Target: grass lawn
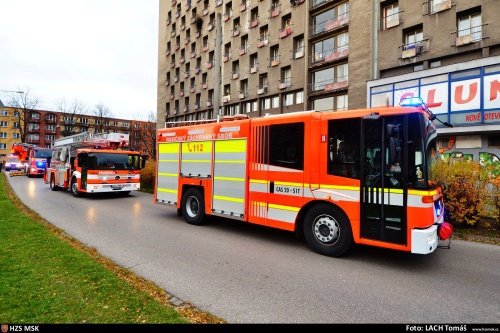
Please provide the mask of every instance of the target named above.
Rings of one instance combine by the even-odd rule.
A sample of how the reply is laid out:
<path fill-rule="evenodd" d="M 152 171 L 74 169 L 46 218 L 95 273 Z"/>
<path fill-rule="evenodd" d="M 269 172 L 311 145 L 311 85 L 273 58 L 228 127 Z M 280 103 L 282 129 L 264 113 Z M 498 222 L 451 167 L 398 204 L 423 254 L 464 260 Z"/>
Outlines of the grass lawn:
<path fill-rule="evenodd" d="M 9 196 L 4 177 L 0 174 L 0 318 L 3 323 L 175 323 L 187 323 L 191 313 L 196 312 L 188 307 L 187 315 L 183 316 L 166 303 L 168 295 L 159 288 L 135 276 L 130 272 L 113 264 L 106 258 L 96 259 L 99 255 L 91 249 L 83 250 L 74 244 L 79 242 L 62 235 L 61 231 L 49 226 Z M 190 320 L 201 322 L 208 320 Z M 162 304 L 161 299 L 166 299 Z"/>

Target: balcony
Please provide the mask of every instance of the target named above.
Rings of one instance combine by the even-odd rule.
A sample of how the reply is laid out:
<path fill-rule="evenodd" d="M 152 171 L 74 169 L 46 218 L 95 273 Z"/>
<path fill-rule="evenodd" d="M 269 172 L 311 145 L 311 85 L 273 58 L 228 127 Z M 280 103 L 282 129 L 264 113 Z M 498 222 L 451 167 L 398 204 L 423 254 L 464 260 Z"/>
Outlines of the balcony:
<path fill-rule="evenodd" d="M 253 18 L 250 24 L 250 28 L 253 28 L 258 26 L 259 22 L 257 18 L 254 19 Z"/>
<path fill-rule="evenodd" d="M 170 49 L 167 49 L 165 52 L 165 56 L 171 55 L 170 54 Z"/>
<path fill-rule="evenodd" d="M 455 37 L 455 46 L 463 46 L 475 43 L 480 42 L 486 37 L 486 30 L 488 23 L 481 25 L 469 28 L 456 31 L 452 33 Z"/>
<path fill-rule="evenodd" d="M 184 44 L 185 46 L 189 44 L 190 43 L 190 39 L 188 36 L 184 42 Z"/>
<path fill-rule="evenodd" d="M 179 93 L 180 98 L 181 97 L 184 97 L 184 92 L 182 89 Z"/>
<path fill-rule="evenodd" d="M 315 54 L 311 56 L 311 65 L 315 65 L 324 63 L 328 62 L 332 62 L 341 59 L 346 58 L 349 54 L 349 50 L 348 45 L 344 45 L 332 50 L 327 50 L 320 53 L 315 53 Z"/>
<path fill-rule="evenodd" d="M 194 110 L 198 110 L 199 108 L 199 104 L 194 104 Z"/>
<path fill-rule="evenodd" d="M 272 67 L 278 66 L 280 63 L 279 57 L 275 57 L 277 58 L 272 59 L 270 65 Z"/>
<path fill-rule="evenodd" d="M 195 74 L 199 74 L 200 72 L 200 68 L 199 67 L 195 67 L 195 71 L 194 69 Z"/>
<path fill-rule="evenodd" d="M 177 83 L 179 80 L 178 76 L 175 76 L 174 79 L 174 83 Z"/>
<path fill-rule="evenodd" d="M 429 39 L 428 38 L 421 41 L 419 41 L 415 43 L 403 44 L 401 47 L 402 51 L 401 55 L 401 59 L 408 59 L 416 57 L 422 54 L 423 53 L 428 51 L 428 43 Z"/>
<path fill-rule="evenodd" d="M 235 80 L 239 78 L 239 73 L 237 72 L 233 72 L 232 77 L 233 80 Z"/>
<path fill-rule="evenodd" d="M 170 25 L 171 22 L 171 18 L 167 18 L 166 23 L 166 25 Z"/>
<path fill-rule="evenodd" d="M 228 14 L 224 14 L 223 17 L 223 21 L 225 22 L 229 21 L 229 20 L 231 16 Z"/>
<path fill-rule="evenodd" d="M 48 124 L 55 124 L 57 121 L 55 117 L 53 118 L 45 118 L 45 122 Z"/>
<path fill-rule="evenodd" d="M 244 46 L 246 47 L 241 47 L 239 50 L 239 55 L 243 55 L 246 54 L 248 47 L 249 46 Z"/>
<path fill-rule="evenodd" d="M 236 28 L 233 30 L 233 37 L 239 36 L 240 34 L 240 29 L 238 27 L 234 27 Z"/>
<path fill-rule="evenodd" d="M 175 63 L 173 61 L 170 65 L 170 68 L 174 69 L 173 68 L 175 67 Z"/>
<path fill-rule="evenodd" d="M 452 1 L 450 0 L 444 0 L 439 1 L 433 0 L 431 0 L 426 3 L 424 3 L 424 6 L 428 8 L 428 14 L 433 14 L 450 9 L 452 6 Z"/>
<path fill-rule="evenodd" d="M 267 38 L 265 39 L 258 39 L 257 44 L 257 48 L 259 48 L 263 47 L 268 44 L 268 40 Z"/>
<path fill-rule="evenodd" d="M 230 58 L 229 54 L 225 54 L 224 56 L 223 54 L 223 61 L 224 63 L 228 62 Z"/>
<path fill-rule="evenodd" d="M 216 7 L 218 7 L 222 5 L 223 1 L 224 0 L 216 0 Z"/>
<path fill-rule="evenodd" d="M 271 18 L 272 18 L 276 17 L 280 15 L 280 11 L 279 8 L 275 8 L 271 10 Z"/>
<path fill-rule="evenodd" d="M 180 12 L 176 12 L 175 15 L 175 17 L 176 19 L 180 17 Z"/>
<path fill-rule="evenodd" d="M 251 67 L 250 68 L 250 74 L 256 73 L 258 71 L 258 67 L 259 66 L 255 65 Z"/>
<path fill-rule="evenodd" d="M 259 95 L 267 93 L 267 86 L 262 87 L 258 88 L 257 93 Z"/>
<path fill-rule="evenodd" d="M 242 91 L 239 95 L 239 99 L 243 99 L 246 98 L 247 94 L 247 93 L 245 90 L 243 93 Z"/>
<path fill-rule="evenodd" d="M 294 50 L 293 53 L 293 59 L 298 59 L 304 57 L 304 47 L 300 47 L 300 48 Z"/>
<path fill-rule="evenodd" d="M 191 87 L 190 89 L 190 93 L 195 93 L 196 92 L 196 88 L 195 87 Z"/>
<path fill-rule="evenodd" d="M 207 69 L 211 69 L 213 66 L 213 62 L 207 62 L 206 65 Z"/>
<path fill-rule="evenodd" d="M 190 76 L 190 72 L 185 72 L 184 75 L 185 79 L 189 78 Z"/>
<path fill-rule="evenodd" d="M 180 57 L 179 63 L 182 64 L 185 62 L 185 58 L 183 56 L 181 59 Z"/>
<path fill-rule="evenodd" d="M 227 95 L 223 96 L 223 103 L 227 103 L 230 102 L 230 95 Z"/>
<path fill-rule="evenodd" d="M 170 100 L 174 100 L 174 98 L 175 98 L 173 94 L 170 95 Z"/>
<path fill-rule="evenodd" d="M 246 3 L 244 3 L 240 5 L 240 12 L 242 12 L 246 10 L 247 8 Z"/>
<path fill-rule="evenodd" d="M 198 30 L 195 34 L 195 38 L 199 38 L 201 35 L 201 34 Z"/>
<path fill-rule="evenodd" d="M 175 44 L 174 47 L 174 51 L 178 51 L 180 47 L 180 45 L 179 44 Z"/>
<path fill-rule="evenodd" d="M 196 57 L 196 53 L 194 52 L 191 53 L 191 58 L 195 58 Z"/>
<path fill-rule="evenodd" d="M 176 35 L 176 31 L 174 30 L 172 31 L 171 32 L 171 37 L 175 37 Z"/>
<path fill-rule="evenodd" d="M 207 101 L 207 107 L 212 107 L 213 103 L 212 101 Z"/>
<path fill-rule="evenodd" d="M 208 9 L 209 8 L 203 10 L 203 16 L 204 16 L 208 15 L 209 11 Z"/>
<path fill-rule="evenodd" d="M 192 17 L 191 20 L 191 24 L 195 24 L 197 19 L 195 18 L 197 17 Z"/>
<path fill-rule="evenodd" d="M 29 117 L 29 121 L 31 122 L 35 122 L 36 123 L 40 122 L 40 119 L 38 118 Z"/>
<path fill-rule="evenodd" d="M 400 23 L 400 15 L 401 11 L 390 15 L 388 15 L 386 16 L 381 19 L 380 20 L 380 30 L 386 30 L 399 25 Z"/>
<path fill-rule="evenodd" d="M 207 26 L 208 31 L 211 31 L 214 27 L 214 25 L 211 21 Z"/>
<path fill-rule="evenodd" d="M 207 52 L 209 48 L 208 45 L 206 45 L 202 47 L 202 52 Z"/>
<path fill-rule="evenodd" d="M 180 28 L 181 30 L 185 30 L 185 26 L 183 23 Z"/>
<path fill-rule="evenodd" d="M 202 82 L 202 88 L 203 90 L 207 89 L 208 85 L 205 81 L 203 84 Z"/>
<path fill-rule="evenodd" d="M 169 86 L 170 84 L 170 80 L 166 79 L 168 80 L 165 80 L 165 86 Z"/>
<path fill-rule="evenodd" d="M 343 14 L 345 15 L 340 16 L 335 19 L 331 19 L 318 23 L 311 28 L 312 34 L 311 38 L 312 37 L 341 28 L 345 26 L 349 23 L 349 20 L 348 13 Z"/>
<path fill-rule="evenodd" d="M 339 77 L 335 79 L 329 79 L 324 81 L 312 83 L 313 84 L 309 84 L 310 93 L 312 94 L 317 93 L 328 92 L 332 92 L 345 89 L 348 87 L 348 78 L 346 77 Z"/>
<path fill-rule="evenodd" d="M 292 34 L 293 30 L 289 27 L 286 28 L 282 29 L 279 34 L 280 38 L 281 39 L 285 38 L 291 34 Z"/>
<path fill-rule="evenodd" d="M 291 84 L 291 80 L 290 78 L 286 78 L 288 79 L 281 80 L 280 85 L 279 83 L 278 89 L 281 90 L 288 88 Z"/>

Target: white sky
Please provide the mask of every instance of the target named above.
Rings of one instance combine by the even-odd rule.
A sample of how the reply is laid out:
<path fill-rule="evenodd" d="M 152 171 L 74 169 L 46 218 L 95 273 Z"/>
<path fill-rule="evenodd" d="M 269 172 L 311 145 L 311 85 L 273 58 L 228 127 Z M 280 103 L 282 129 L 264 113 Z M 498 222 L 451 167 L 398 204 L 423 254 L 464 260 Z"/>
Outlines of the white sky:
<path fill-rule="evenodd" d="M 98 103 L 102 103 L 111 109 L 113 116 L 127 119 L 144 118 L 150 110 L 156 113 L 158 20 L 158 0 L 0 0 L 0 90 L 21 90 L 30 89 L 30 94 L 40 99 L 39 109 L 57 110 L 58 101 L 65 97 L 67 104 L 77 98 L 91 110 Z M 0 91 L 0 99 L 5 103 L 9 95 Z"/>

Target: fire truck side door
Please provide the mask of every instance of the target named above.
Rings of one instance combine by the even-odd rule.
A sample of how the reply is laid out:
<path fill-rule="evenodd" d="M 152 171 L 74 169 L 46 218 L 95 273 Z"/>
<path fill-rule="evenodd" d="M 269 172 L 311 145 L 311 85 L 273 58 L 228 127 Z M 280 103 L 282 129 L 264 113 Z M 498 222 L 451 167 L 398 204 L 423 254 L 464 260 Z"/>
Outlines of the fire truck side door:
<path fill-rule="evenodd" d="M 361 187 L 360 191 L 361 227 L 361 237 L 371 239 L 400 244 L 406 244 L 406 220 L 407 192 L 404 185 L 403 172 L 406 167 L 403 163 L 404 145 L 406 134 L 404 130 L 405 124 L 403 116 L 395 117 L 380 117 L 376 119 L 364 119 L 362 123 L 362 132 Z"/>

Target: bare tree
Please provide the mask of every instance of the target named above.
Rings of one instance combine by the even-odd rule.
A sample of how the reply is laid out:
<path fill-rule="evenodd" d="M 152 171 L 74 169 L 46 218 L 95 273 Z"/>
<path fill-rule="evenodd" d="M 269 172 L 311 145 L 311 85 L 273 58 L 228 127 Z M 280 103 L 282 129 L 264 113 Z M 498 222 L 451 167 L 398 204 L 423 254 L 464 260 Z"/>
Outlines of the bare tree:
<path fill-rule="evenodd" d="M 30 96 L 30 89 L 26 88 L 22 93 L 14 93 L 10 96 L 8 104 L 15 109 L 14 116 L 15 126 L 21 138 L 21 142 L 26 142 L 27 136 L 29 129 L 29 121 L 31 114 L 36 108 L 39 103 L 39 98 Z"/>
<path fill-rule="evenodd" d="M 61 131 L 62 136 L 69 136 L 77 133 L 74 129 L 78 119 L 81 116 L 87 114 L 87 107 L 81 102 L 76 98 L 74 100 L 71 104 L 67 104 L 64 98 L 58 102 L 58 110 L 62 113 L 64 124 L 64 129 L 65 130 Z"/>
<path fill-rule="evenodd" d="M 93 112 L 93 113 L 95 117 L 95 132 L 98 133 L 103 133 L 108 131 L 110 127 L 109 121 L 112 116 L 112 114 L 109 108 L 100 102 L 99 104 L 95 105 Z"/>
<path fill-rule="evenodd" d="M 150 110 L 146 117 L 135 117 L 136 121 L 140 121 L 138 128 L 134 128 L 135 138 L 138 138 L 140 143 L 139 147 L 146 150 L 146 152 L 154 161 L 156 158 L 156 114 Z"/>

